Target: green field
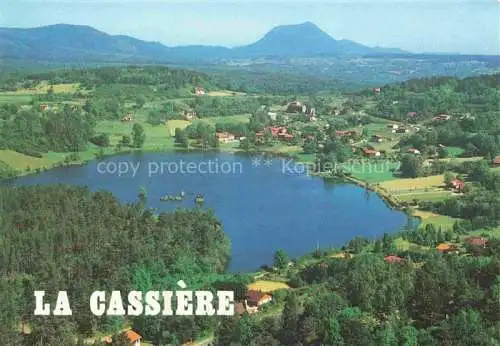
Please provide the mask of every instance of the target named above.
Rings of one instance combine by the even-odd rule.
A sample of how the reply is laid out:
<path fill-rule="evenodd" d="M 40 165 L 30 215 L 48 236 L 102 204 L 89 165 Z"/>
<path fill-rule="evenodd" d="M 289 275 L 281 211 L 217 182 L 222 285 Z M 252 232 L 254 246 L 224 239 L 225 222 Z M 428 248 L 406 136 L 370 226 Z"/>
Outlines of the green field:
<path fill-rule="evenodd" d="M 421 222 L 420 227 L 424 227 L 428 224 L 432 224 L 435 226 L 440 226 L 444 229 L 451 229 L 453 225 L 458 219 L 453 218 L 445 215 L 436 214 L 431 212 L 419 210 L 415 210 L 413 215 L 420 218 Z"/>
<path fill-rule="evenodd" d="M 146 135 L 146 141 L 144 144 L 144 150 L 150 150 L 159 149 L 164 150 L 170 148 L 174 145 L 169 126 L 163 125 L 158 125 L 154 126 L 149 124 L 141 124 L 144 128 Z M 102 120 L 97 123 L 96 130 L 97 133 L 105 133 L 110 135 L 110 144 L 115 147 L 121 139 L 123 135 L 127 135 L 131 136 L 133 126 L 133 122 L 126 123 L 117 121 Z"/>
<path fill-rule="evenodd" d="M 399 166 L 399 163 L 394 162 L 380 161 L 370 161 L 366 160 L 366 161 L 355 162 L 342 165 L 346 172 L 351 172 L 353 177 L 357 179 L 362 180 L 369 183 L 376 183 L 384 181 L 396 179 L 393 174 L 393 170 Z"/>
<path fill-rule="evenodd" d="M 198 119 L 202 121 L 215 125 L 217 123 L 247 123 L 249 122 L 250 114 L 244 114 L 244 115 L 222 116 L 217 116 Z"/>
<path fill-rule="evenodd" d="M 22 104 L 26 104 L 30 103 L 32 99 L 32 95 L 26 94 L 10 94 L 0 93 L 0 103 L 9 103 Z"/>
<path fill-rule="evenodd" d="M 446 150 L 448 153 L 450 157 L 454 157 L 454 158 L 458 157 L 462 154 L 463 154 L 465 150 L 463 148 L 457 147 L 447 147 Z"/>

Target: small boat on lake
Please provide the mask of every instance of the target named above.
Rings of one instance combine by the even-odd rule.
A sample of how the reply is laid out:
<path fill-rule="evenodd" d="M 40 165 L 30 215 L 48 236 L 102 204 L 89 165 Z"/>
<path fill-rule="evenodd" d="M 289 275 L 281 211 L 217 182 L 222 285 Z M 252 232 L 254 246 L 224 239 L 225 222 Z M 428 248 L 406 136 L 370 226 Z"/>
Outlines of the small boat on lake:
<path fill-rule="evenodd" d="M 172 201 L 180 201 L 184 200 L 185 194 L 186 193 L 182 192 L 178 195 L 166 195 L 160 198 L 160 201 L 165 201 L 163 202 Z"/>
<path fill-rule="evenodd" d="M 198 204 L 202 204 L 204 201 L 204 196 L 201 194 L 197 194 L 195 198 L 195 202 Z"/>

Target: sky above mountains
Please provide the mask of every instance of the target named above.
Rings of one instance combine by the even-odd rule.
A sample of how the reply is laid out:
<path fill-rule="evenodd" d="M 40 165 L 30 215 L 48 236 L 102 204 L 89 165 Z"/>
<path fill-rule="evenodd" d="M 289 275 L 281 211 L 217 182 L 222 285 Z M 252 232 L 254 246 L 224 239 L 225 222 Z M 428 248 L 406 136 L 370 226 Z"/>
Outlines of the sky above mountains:
<path fill-rule="evenodd" d="M 414 52 L 452 52 L 476 54 L 500 54 L 500 1 L 496 0 L 350 0 L 311 1 L 297 0 L 280 1 L 272 0 L 235 0 L 231 1 L 215 0 L 185 0 L 181 1 L 159 0 L 148 0 L 144 1 L 126 0 L 102 1 L 94 0 L 1 0 L 0 5 L 0 27 L 32 27 L 60 23 L 88 25 L 111 34 L 124 34 L 151 41 L 158 41 L 167 45 L 189 45 L 193 44 L 233 46 L 245 45 L 254 42 L 275 26 L 311 21 L 336 39 L 348 39 L 370 46 L 395 47 Z"/>

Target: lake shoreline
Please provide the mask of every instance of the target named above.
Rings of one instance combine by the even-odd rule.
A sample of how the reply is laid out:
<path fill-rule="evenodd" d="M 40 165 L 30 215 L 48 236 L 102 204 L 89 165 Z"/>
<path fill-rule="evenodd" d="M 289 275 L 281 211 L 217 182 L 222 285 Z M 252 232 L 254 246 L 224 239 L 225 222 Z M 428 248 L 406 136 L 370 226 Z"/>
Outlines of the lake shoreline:
<path fill-rule="evenodd" d="M 280 161 L 272 160 L 273 164 L 268 167 L 255 167 L 253 156 L 263 152 L 235 152 L 212 151 L 208 156 L 198 150 L 159 152 L 139 154 L 139 150 L 133 150 L 107 156 L 110 163 L 119 161 L 138 168 L 120 176 L 113 173 L 96 174 L 100 160 L 88 160 L 86 165 L 80 164 L 19 178 L 12 182 L 12 186 L 65 184 L 87 186 L 93 191 L 107 190 L 112 193 L 123 202 L 130 203 L 137 199 L 137 192 L 143 186 L 148 192 L 148 208 L 168 212 L 176 208 L 190 208 L 194 202 L 189 198 L 176 204 L 160 202 L 164 194 L 175 194 L 182 190 L 188 193 L 202 192 L 206 197 L 206 206 L 216 211 L 227 228 L 226 232 L 234 243 L 235 264 L 230 271 L 254 271 L 259 265 L 272 263 L 272 252 L 284 245 L 294 259 L 311 252 L 317 243 L 330 247 L 338 247 L 346 244 L 356 235 L 374 238 L 384 233 L 398 233 L 408 220 L 407 214 L 389 207 L 383 199 L 373 193 L 371 202 L 366 196 L 365 190 L 347 180 L 332 176 L 323 177 L 310 173 L 283 173 Z M 151 176 L 148 162 L 188 162 L 197 163 L 218 160 L 225 165 L 232 162 L 244 167 L 245 175 L 238 174 L 222 175 L 214 170 L 213 185 L 205 183 L 213 178 L 198 173 L 193 175 L 164 173 Z M 247 213 L 234 202 L 234 197 L 246 200 Z M 301 216 L 305 207 L 310 207 L 314 212 L 307 217 Z M 271 203 L 275 208 L 264 208 L 262 198 L 265 194 L 265 203 Z M 293 235 L 288 232 L 294 227 L 299 227 Z M 255 188 L 241 189 L 247 183 Z M 257 239 L 269 239 L 265 244 Z M 273 229 L 277 232 L 272 234 L 266 232 Z M 280 215 L 292 214 L 283 219 Z M 247 269 L 245 263 L 251 264 Z"/>
<path fill-rule="evenodd" d="M 108 158 L 122 155 L 138 153 L 222 153 L 245 156 L 265 155 L 274 155 L 279 158 L 284 158 L 294 160 L 297 158 L 292 154 L 273 151 L 259 150 L 245 150 L 238 148 L 217 148 L 205 150 L 198 148 L 169 147 L 171 148 L 129 148 L 111 153 L 105 153 L 99 156 L 94 153 L 94 157 L 90 157 L 85 159 L 65 163 L 62 161 L 55 163 L 51 166 L 29 171 L 16 171 L 18 174 L 13 177 L 9 178 L 0 179 L 0 181 L 5 180 L 14 180 L 18 178 L 41 173 L 57 168 L 61 168 L 75 166 L 83 166 L 94 160 L 98 161 Z M 346 175 L 340 176 L 329 176 L 325 174 L 316 173 L 312 173 L 311 176 L 319 177 L 326 181 L 332 181 L 347 182 L 369 190 L 375 192 L 391 209 L 402 211 L 411 217 L 420 218 L 408 212 L 408 207 L 402 205 L 399 200 L 388 192 L 375 185 L 370 184 L 366 181 Z"/>

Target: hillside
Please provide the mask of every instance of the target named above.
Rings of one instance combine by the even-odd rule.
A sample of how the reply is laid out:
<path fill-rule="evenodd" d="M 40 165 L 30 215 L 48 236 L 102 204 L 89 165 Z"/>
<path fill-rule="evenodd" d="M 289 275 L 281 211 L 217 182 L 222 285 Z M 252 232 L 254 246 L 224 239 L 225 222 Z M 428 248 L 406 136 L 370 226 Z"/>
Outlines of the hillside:
<path fill-rule="evenodd" d="M 275 27 L 259 40 L 252 44 L 234 49 L 236 56 L 244 57 L 267 56 L 292 57 L 299 56 L 306 56 L 329 55 L 333 56 L 342 55 L 356 55 L 375 54 L 383 50 L 371 48 L 355 42 L 347 40 L 336 40 L 323 31 L 311 22 L 306 22 L 296 25 L 287 25 Z M 386 49 L 385 53 L 395 53 L 404 51 L 390 49 Z"/>
<path fill-rule="evenodd" d="M 184 62 L 186 59 L 190 61 L 211 61 L 221 59 L 246 58 L 276 56 L 286 57 L 326 55 L 366 55 L 384 53 L 397 53 L 403 51 L 388 49 L 372 48 L 347 40 L 336 40 L 310 22 L 300 24 L 275 27 L 262 38 L 256 42 L 249 45 L 231 49 L 219 46 L 189 46 L 169 47 L 157 42 L 147 42 L 129 36 L 119 35 L 111 35 L 87 26 L 59 24 L 35 28 L 0 28 L 0 56 L 5 59 L 45 60 L 65 62 L 79 61 L 120 62 Z"/>

